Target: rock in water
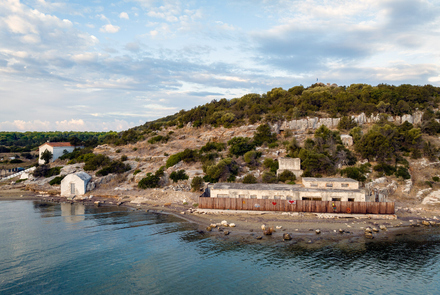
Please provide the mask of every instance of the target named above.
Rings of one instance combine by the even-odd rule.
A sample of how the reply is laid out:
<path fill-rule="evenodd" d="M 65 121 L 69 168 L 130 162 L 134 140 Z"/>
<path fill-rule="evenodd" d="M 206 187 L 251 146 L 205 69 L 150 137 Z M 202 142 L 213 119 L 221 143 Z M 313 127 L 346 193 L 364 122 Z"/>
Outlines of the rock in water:
<path fill-rule="evenodd" d="M 260 236 L 256 237 L 257 240 L 261 240 L 262 238 L 262 236 Z"/>
<path fill-rule="evenodd" d="M 372 233 L 372 229 L 370 228 L 366 228 L 365 231 L 365 233 Z"/>
<path fill-rule="evenodd" d="M 366 238 L 373 239 L 374 238 L 372 233 L 366 232 L 365 235 Z"/>
<path fill-rule="evenodd" d="M 282 229 L 282 226 L 276 226 L 276 229 Z"/>
<path fill-rule="evenodd" d="M 320 234 L 322 232 L 318 229 L 316 230 L 315 231 L 316 234 Z"/>
<path fill-rule="evenodd" d="M 423 220 L 422 223 L 423 225 L 428 226 L 430 225 L 429 221 Z"/>
<path fill-rule="evenodd" d="M 206 229 L 208 231 L 212 231 L 212 229 L 209 225 Z"/>
<path fill-rule="evenodd" d="M 224 220 L 220 223 L 224 226 L 228 226 L 228 222 L 225 220 Z"/>
<path fill-rule="evenodd" d="M 292 239 L 291 235 L 287 233 L 284 233 L 283 235 L 283 239 L 284 241 L 288 241 Z"/>
<path fill-rule="evenodd" d="M 230 222 L 229 227 L 235 227 L 236 226 L 235 223 L 231 223 Z"/>
<path fill-rule="evenodd" d="M 377 228 L 373 227 L 372 230 L 374 232 L 379 232 L 379 230 Z"/>
<path fill-rule="evenodd" d="M 344 230 L 343 229 L 339 229 L 339 233 L 342 233 L 340 234 L 344 233 Z"/>
<path fill-rule="evenodd" d="M 230 232 L 228 231 L 224 231 L 224 235 L 229 235 Z"/>
<path fill-rule="evenodd" d="M 266 229 L 266 225 L 263 224 L 261 227 L 262 230 L 264 231 Z"/>
<path fill-rule="evenodd" d="M 387 230 L 387 229 L 385 225 L 381 225 L 380 228 L 380 230 L 384 230 L 383 231 Z"/>
<path fill-rule="evenodd" d="M 273 229 L 271 228 L 269 228 L 265 230 L 263 232 L 264 235 L 272 235 L 273 231 Z"/>

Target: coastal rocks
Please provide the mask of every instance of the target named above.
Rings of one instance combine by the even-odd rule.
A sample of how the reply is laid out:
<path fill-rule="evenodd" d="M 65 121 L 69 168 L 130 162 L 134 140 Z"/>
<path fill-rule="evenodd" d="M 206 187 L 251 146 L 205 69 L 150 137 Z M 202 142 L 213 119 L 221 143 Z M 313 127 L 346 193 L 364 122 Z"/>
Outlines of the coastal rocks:
<path fill-rule="evenodd" d="M 229 227 L 235 227 L 236 226 L 235 223 L 231 223 L 230 222 Z"/>
<path fill-rule="evenodd" d="M 406 181 L 405 179 L 405 185 L 403 191 L 403 193 L 408 194 L 409 194 L 412 188 L 413 184 L 413 183 L 411 179 L 407 179 Z"/>
<path fill-rule="evenodd" d="M 263 231 L 266 230 L 266 225 L 264 223 L 261 227 L 261 228 Z"/>
<path fill-rule="evenodd" d="M 380 225 L 380 230 L 386 231 L 387 229 L 388 228 L 384 225 Z"/>
<path fill-rule="evenodd" d="M 211 230 L 212 232 L 212 228 L 209 226 L 205 229 L 210 232 Z"/>
<path fill-rule="evenodd" d="M 277 231 L 278 229 L 282 229 L 282 226 L 276 226 Z"/>
<path fill-rule="evenodd" d="M 273 231 L 273 228 L 269 228 L 263 231 L 264 236 L 265 235 L 272 235 Z"/>
<path fill-rule="evenodd" d="M 264 237 L 260 236 L 257 236 L 256 239 L 258 240 L 260 240 Z"/>
<path fill-rule="evenodd" d="M 292 238 L 290 234 L 286 233 L 283 234 L 283 239 L 284 241 L 288 241 L 292 240 Z"/>
<path fill-rule="evenodd" d="M 372 233 L 372 229 L 370 228 L 366 228 L 365 231 L 365 233 Z"/>
<path fill-rule="evenodd" d="M 423 199 L 422 204 L 427 205 L 429 205 L 440 204 L 440 190 L 435 191 L 431 192 L 428 196 Z M 419 194 L 416 195 L 419 196 Z"/>
<path fill-rule="evenodd" d="M 373 239 L 374 238 L 372 233 L 368 232 L 366 232 L 365 235 L 365 237 L 369 239 Z"/>
<path fill-rule="evenodd" d="M 425 220 L 424 220 L 420 223 L 422 223 L 422 225 L 426 226 L 430 226 L 431 225 L 429 221 Z"/>
<path fill-rule="evenodd" d="M 230 234 L 230 232 L 228 231 L 224 231 L 224 234 L 225 236 Z"/>
<path fill-rule="evenodd" d="M 379 229 L 378 229 L 374 227 L 372 229 L 373 232 L 379 232 Z"/>
<path fill-rule="evenodd" d="M 322 232 L 318 229 L 316 229 L 315 232 L 316 234 L 320 234 Z"/>
<path fill-rule="evenodd" d="M 228 226 L 228 222 L 226 220 L 222 220 L 224 221 L 221 221 L 221 225 L 227 227 Z"/>

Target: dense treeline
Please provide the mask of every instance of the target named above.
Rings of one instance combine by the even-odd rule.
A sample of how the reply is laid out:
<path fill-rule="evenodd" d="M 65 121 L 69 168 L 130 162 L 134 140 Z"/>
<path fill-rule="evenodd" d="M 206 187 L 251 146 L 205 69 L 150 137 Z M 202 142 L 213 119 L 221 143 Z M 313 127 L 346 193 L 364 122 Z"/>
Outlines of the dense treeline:
<path fill-rule="evenodd" d="M 118 136 L 116 132 L 75 132 L 71 131 L 69 132 L 0 132 L 0 152 L 28 152 L 47 141 L 54 142 L 71 142 L 77 144 L 81 144 L 92 147 L 105 142 Z"/>
<path fill-rule="evenodd" d="M 183 110 L 173 115 L 156 120 L 120 133 L 113 143 L 122 144 L 139 140 L 153 131 L 159 130 L 163 126 L 177 126 L 182 127 L 191 122 L 193 127 L 197 127 L 205 124 L 228 127 L 252 123 L 259 121 L 272 122 L 295 119 L 307 116 L 319 116 L 342 117 L 352 114 L 366 113 L 367 116 L 378 113 L 394 115 L 412 114 L 415 110 L 430 111 L 434 118 L 440 118 L 440 113 L 431 112 L 440 101 L 440 87 L 435 87 L 431 85 L 417 86 L 406 84 L 398 86 L 383 84 L 373 86 L 366 84 L 353 84 L 348 87 L 332 85 L 328 86 L 321 83 L 316 83 L 307 88 L 300 86 L 296 86 L 289 89 L 275 88 L 263 94 L 247 94 L 240 98 L 214 100 L 207 104 L 195 107 L 187 112 Z M 427 126 L 433 131 L 437 126 Z"/>

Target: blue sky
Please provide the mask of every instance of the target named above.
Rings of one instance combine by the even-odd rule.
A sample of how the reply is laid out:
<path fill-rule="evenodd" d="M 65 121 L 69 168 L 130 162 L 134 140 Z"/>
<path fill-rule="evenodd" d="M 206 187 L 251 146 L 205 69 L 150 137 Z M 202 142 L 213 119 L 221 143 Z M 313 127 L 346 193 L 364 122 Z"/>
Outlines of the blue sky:
<path fill-rule="evenodd" d="M 388 84 L 440 85 L 440 5 L 438 1 L 413 0 L 329 1 L 315 0 L 297 1 L 275 0 L 196 1 L 124 0 L 120 1 L 30 0 L 0 0 L 0 131 L 30 131 L 69 130 L 90 131 L 125 130 L 152 120 L 217 99 L 240 97 L 247 93 L 264 93 L 275 87 L 289 88 L 300 84 L 308 86 L 318 81 L 348 85 L 353 83 Z"/>

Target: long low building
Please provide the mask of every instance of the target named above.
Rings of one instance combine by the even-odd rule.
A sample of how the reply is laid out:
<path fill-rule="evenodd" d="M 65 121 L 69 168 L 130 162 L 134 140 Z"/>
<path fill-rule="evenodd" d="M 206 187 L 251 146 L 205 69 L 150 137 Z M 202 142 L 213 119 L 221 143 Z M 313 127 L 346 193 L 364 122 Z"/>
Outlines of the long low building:
<path fill-rule="evenodd" d="M 369 201 L 369 197 L 366 194 L 365 190 L 359 188 L 358 182 L 352 179 L 346 178 L 303 178 L 303 185 L 273 184 L 264 184 L 260 183 L 256 184 L 226 183 L 217 183 L 208 186 L 205 196 L 215 198 L 237 198 L 260 199 L 300 200 L 331 201 L 345 201 L 362 202 Z"/>

